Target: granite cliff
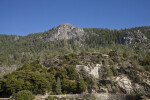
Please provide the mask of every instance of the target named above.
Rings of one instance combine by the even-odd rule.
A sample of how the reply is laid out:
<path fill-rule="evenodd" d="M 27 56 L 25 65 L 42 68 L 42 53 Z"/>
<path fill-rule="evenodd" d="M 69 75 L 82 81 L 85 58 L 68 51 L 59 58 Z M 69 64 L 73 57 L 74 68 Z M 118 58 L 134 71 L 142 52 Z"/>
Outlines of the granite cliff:
<path fill-rule="evenodd" d="M 50 31 L 45 32 L 43 39 L 48 40 L 46 41 L 51 41 L 62 40 L 73 39 L 71 38 L 78 39 L 76 38 L 80 39 L 84 36 L 82 35 L 85 35 L 84 29 L 77 27 L 73 26 L 69 23 L 64 23 L 66 24 L 62 24 L 57 27 L 52 28 Z"/>

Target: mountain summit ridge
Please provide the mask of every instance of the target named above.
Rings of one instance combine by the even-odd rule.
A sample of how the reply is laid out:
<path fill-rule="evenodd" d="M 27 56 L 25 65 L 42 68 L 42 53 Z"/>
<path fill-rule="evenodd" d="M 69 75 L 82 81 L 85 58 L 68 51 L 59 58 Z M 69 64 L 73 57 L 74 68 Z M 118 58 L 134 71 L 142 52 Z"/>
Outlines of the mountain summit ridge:
<path fill-rule="evenodd" d="M 46 39 L 48 41 L 62 40 L 65 39 L 80 38 L 81 37 L 85 34 L 84 30 L 82 28 L 76 27 L 72 25 L 69 23 L 64 23 L 66 24 L 62 24 L 57 27 L 52 28 L 52 30 L 46 32 L 44 39 Z"/>

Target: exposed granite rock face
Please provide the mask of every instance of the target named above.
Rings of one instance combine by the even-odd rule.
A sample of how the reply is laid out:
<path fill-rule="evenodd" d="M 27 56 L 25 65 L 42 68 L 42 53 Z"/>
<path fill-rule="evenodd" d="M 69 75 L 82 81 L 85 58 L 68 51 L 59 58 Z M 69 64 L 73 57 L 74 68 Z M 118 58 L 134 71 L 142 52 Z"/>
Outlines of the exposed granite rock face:
<path fill-rule="evenodd" d="M 99 78 L 99 71 L 98 73 L 99 70 L 102 65 L 98 64 L 96 64 L 96 66 L 92 68 L 90 72 L 88 73 L 94 76 L 95 78 Z"/>
<path fill-rule="evenodd" d="M 3 75 L 8 74 L 6 73 L 10 73 L 14 71 L 18 68 L 19 68 L 19 66 L 13 65 L 8 67 L 7 66 L 3 67 L 0 67 L 0 76 Z"/>
<path fill-rule="evenodd" d="M 81 38 L 85 33 L 83 29 L 78 27 L 73 26 L 69 23 L 64 23 L 66 24 L 62 24 L 57 27 L 55 27 L 51 30 L 47 32 L 46 33 L 44 39 L 47 39 L 45 40 L 49 41 L 61 40 L 66 39 L 64 40 L 68 39 L 77 38 Z"/>
<path fill-rule="evenodd" d="M 138 31 L 128 32 L 124 33 L 123 36 L 122 43 L 125 44 L 133 44 L 140 43 L 144 42 L 148 40 L 147 38 L 141 31 L 137 30 Z"/>
<path fill-rule="evenodd" d="M 83 71 L 88 75 L 92 75 L 96 78 L 98 79 L 99 77 L 99 70 L 101 69 L 102 65 L 100 64 L 88 64 L 90 65 L 85 66 L 87 65 L 76 65 L 76 69 L 78 73 L 79 72 Z"/>
<path fill-rule="evenodd" d="M 115 81 L 117 82 L 118 87 L 122 89 L 125 93 L 130 94 L 132 92 L 133 92 L 132 84 L 130 80 L 125 76 L 118 76 Z"/>
<path fill-rule="evenodd" d="M 114 90 L 115 89 L 117 89 L 126 94 L 130 94 L 129 95 L 133 93 L 145 93 L 150 91 L 149 85 L 148 84 L 144 84 L 146 85 L 144 86 L 140 84 L 135 83 L 129 79 L 126 75 L 123 74 L 118 76 L 114 76 L 111 78 L 107 78 L 107 80 L 102 79 L 101 76 L 103 76 L 104 73 L 105 75 L 105 69 L 104 71 L 105 66 L 102 64 L 95 64 L 91 63 L 85 64 L 84 63 L 80 65 L 76 65 L 76 71 L 80 73 L 84 76 L 93 76 L 97 79 L 100 84 L 104 84 L 103 85 L 101 88 L 93 90 L 96 91 L 98 93 L 105 93 L 109 92 L 108 93 Z M 114 86 L 111 85 L 114 83 Z M 108 86 L 109 84 L 110 86 L 109 88 Z M 107 86 L 106 88 L 105 85 L 107 85 Z"/>

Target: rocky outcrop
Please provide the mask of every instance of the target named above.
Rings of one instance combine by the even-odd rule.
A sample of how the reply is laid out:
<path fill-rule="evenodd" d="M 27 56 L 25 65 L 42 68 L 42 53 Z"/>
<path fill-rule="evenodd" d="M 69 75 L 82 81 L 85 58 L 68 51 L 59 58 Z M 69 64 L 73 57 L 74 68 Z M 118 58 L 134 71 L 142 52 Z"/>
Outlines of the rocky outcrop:
<path fill-rule="evenodd" d="M 85 33 L 83 29 L 78 27 L 73 26 L 69 23 L 64 23 L 66 24 L 62 24 L 57 27 L 55 27 L 51 30 L 46 32 L 44 39 L 48 41 L 62 40 L 65 39 L 65 40 L 68 39 L 77 38 L 81 38 Z"/>
<path fill-rule="evenodd" d="M 139 93 L 144 93 L 145 92 L 144 87 L 145 86 L 142 86 L 136 83 L 133 83 L 132 88 L 133 86 L 134 92 Z"/>
<path fill-rule="evenodd" d="M 0 76 L 3 75 L 8 74 L 6 73 L 10 73 L 14 71 L 19 67 L 15 65 L 11 65 L 13 66 L 8 66 L 0 67 Z"/>
<path fill-rule="evenodd" d="M 135 31 L 131 32 L 133 31 L 129 31 L 123 34 L 122 43 L 125 44 L 133 44 L 142 43 L 148 40 L 146 36 L 139 30 Z"/>
<path fill-rule="evenodd" d="M 87 66 L 85 65 L 76 65 L 76 69 L 78 73 L 79 72 L 84 71 L 87 75 L 91 75 L 98 79 L 100 75 L 99 74 L 99 70 L 101 69 L 102 65 L 100 64 L 88 64 Z"/>
<path fill-rule="evenodd" d="M 117 86 L 122 89 L 124 93 L 131 94 L 131 92 L 133 92 L 132 84 L 130 80 L 125 76 L 118 76 L 115 81 L 117 82 Z"/>

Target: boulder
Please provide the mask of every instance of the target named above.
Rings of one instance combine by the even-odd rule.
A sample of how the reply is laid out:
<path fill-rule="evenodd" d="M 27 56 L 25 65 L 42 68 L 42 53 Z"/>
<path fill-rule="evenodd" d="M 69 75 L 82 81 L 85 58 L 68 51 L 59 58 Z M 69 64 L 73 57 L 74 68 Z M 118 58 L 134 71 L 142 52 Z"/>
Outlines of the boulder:
<path fill-rule="evenodd" d="M 132 91 L 133 93 L 133 89 L 131 81 L 125 76 L 118 76 L 115 80 L 115 82 L 118 84 L 116 84 L 123 92 L 127 94 L 131 94 Z"/>

